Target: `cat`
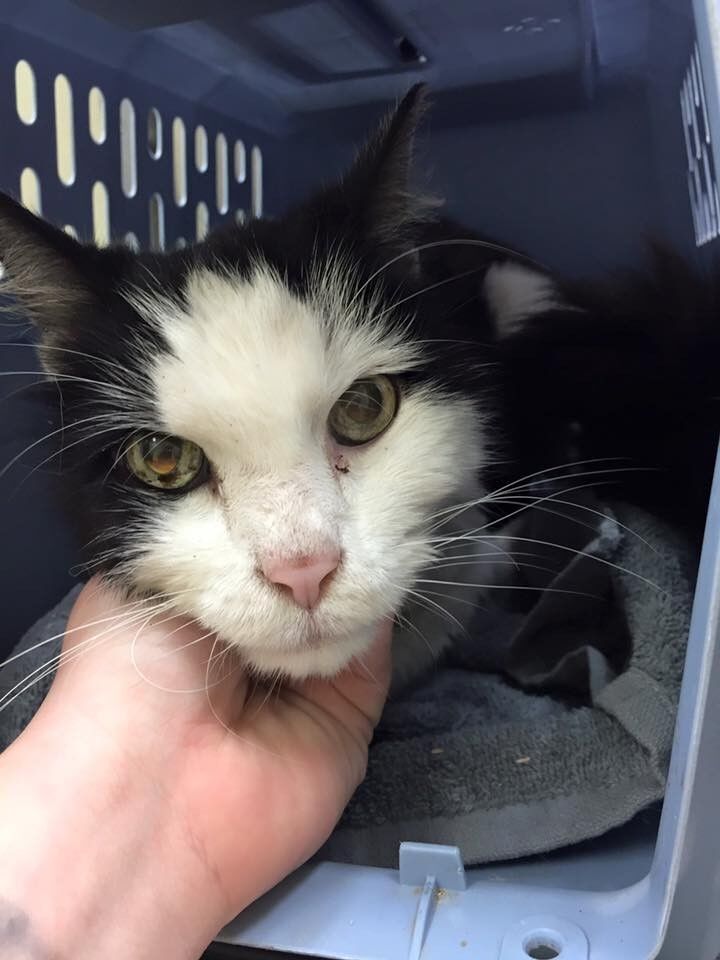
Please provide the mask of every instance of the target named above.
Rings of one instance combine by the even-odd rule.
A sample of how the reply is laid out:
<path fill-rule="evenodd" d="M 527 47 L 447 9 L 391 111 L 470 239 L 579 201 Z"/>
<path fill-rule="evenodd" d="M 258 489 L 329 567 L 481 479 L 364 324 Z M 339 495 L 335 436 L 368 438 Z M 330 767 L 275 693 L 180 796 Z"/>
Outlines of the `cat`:
<path fill-rule="evenodd" d="M 436 202 L 413 189 L 412 145 L 427 99 L 421 86 L 413 88 L 370 138 L 345 176 L 278 219 L 226 225 L 190 249 L 160 255 L 84 245 L 0 195 L 0 285 L 37 326 L 42 365 L 62 395 L 62 486 L 83 542 L 84 569 L 103 574 L 136 596 L 159 598 L 205 625 L 261 676 L 331 676 L 367 649 L 379 620 L 396 619 L 393 649 L 395 690 L 423 675 L 468 624 L 480 592 L 499 578 L 499 543 L 482 533 L 499 519 L 492 492 L 522 477 L 531 493 L 550 476 L 589 475 L 589 482 L 613 481 L 613 492 L 685 526 L 700 541 L 718 434 L 718 268 L 705 275 L 661 247 L 654 247 L 648 268 L 593 282 L 566 282 L 513 249 L 436 215 Z"/>
<path fill-rule="evenodd" d="M 465 274 L 447 254 L 446 241 L 456 236 L 455 225 L 433 221 L 435 203 L 412 188 L 412 144 L 427 96 L 418 85 L 391 112 L 341 179 L 281 217 L 224 226 L 190 249 L 162 254 L 83 245 L 5 196 L 0 199 L 0 254 L 4 289 L 36 325 L 43 368 L 63 396 L 63 491 L 82 535 L 85 570 L 101 573 L 135 596 L 165 599 L 238 652 L 249 670 L 266 677 L 331 676 L 367 650 L 380 620 L 395 617 L 394 679 L 401 686 L 433 664 L 466 622 L 498 547 L 470 535 L 449 584 L 436 570 L 449 546 L 483 527 L 484 469 L 497 456 L 498 436 L 491 312 L 477 292 L 478 277 L 494 259 L 515 260 L 515 252 L 473 239 Z"/>

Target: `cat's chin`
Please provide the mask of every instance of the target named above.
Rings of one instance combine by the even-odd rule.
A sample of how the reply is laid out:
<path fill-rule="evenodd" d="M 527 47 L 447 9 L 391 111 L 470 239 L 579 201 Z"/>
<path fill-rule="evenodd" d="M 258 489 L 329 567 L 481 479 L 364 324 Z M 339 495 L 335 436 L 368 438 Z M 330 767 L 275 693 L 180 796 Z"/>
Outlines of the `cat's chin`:
<path fill-rule="evenodd" d="M 273 677 L 281 675 L 293 680 L 301 680 L 313 677 L 331 677 L 337 675 L 356 657 L 361 657 L 369 648 L 374 637 L 374 628 L 369 627 L 350 636 L 345 635 L 341 638 L 313 642 L 293 650 L 266 647 L 251 649 L 240 646 L 239 650 L 244 661 L 253 672 L 263 676 Z"/>

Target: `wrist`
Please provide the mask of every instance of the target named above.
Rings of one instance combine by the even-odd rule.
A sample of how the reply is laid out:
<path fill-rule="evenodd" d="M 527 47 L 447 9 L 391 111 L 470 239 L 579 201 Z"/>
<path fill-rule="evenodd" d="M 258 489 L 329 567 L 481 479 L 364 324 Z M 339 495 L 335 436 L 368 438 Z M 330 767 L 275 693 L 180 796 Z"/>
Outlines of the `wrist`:
<path fill-rule="evenodd" d="M 173 751 L 150 750 L 138 755 L 108 744 L 107 731 L 67 722 L 55 724 L 52 708 L 39 713 L 20 740 L 0 757 L 0 905 L 7 917 L 14 913 L 27 941 L 28 953 L 17 952 L 17 960 L 43 960 L 45 955 L 70 960 L 91 958 L 154 960 L 160 955 L 173 960 L 195 960 L 228 917 L 223 910 L 221 891 L 215 889 L 201 854 L 173 805 Z M 3 945 L 0 955 L 16 960 Z M 62 743 L 56 731 L 62 729 Z"/>

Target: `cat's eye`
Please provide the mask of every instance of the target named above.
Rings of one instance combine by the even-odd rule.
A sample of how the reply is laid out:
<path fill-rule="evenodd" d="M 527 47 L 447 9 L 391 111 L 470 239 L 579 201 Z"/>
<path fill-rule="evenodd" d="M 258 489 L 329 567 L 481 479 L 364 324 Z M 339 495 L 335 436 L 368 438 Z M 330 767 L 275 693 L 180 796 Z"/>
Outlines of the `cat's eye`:
<path fill-rule="evenodd" d="M 126 449 L 125 460 L 130 471 L 140 480 L 146 484 L 160 489 L 171 490 L 178 490 L 186 487 L 196 480 L 206 466 L 205 456 L 201 448 L 194 443 L 180 437 L 157 434 L 143 434 L 132 440 Z"/>
<path fill-rule="evenodd" d="M 359 445 L 367 443 L 377 437 L 388 427 L 395 417 L 398 409 L 399 399 L 397 388 L 393 380 L 389 376 L 377 375 L 355 381 L 333 406 L 328 419 L 328 425 L 331 433 L 337 442 L 343 445 Z"/>

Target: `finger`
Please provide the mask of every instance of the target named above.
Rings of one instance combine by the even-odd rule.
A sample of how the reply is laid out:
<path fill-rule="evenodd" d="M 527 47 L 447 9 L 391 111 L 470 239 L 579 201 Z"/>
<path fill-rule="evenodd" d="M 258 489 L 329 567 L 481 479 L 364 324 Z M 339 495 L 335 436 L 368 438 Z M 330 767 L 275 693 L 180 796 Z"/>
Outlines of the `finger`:
<path fill-rule="evenodd" d="M 388 621 L 383 621 L 377 632 L 373 643 L 366 653 L 353 661 L 345 671 L 338 676 L 334 684 L 339 691 L 359 709 L 370 722 L 374 728 L 378 723 L 388 695 L 391 675 L 391 648 L 392 624 Z"/>

